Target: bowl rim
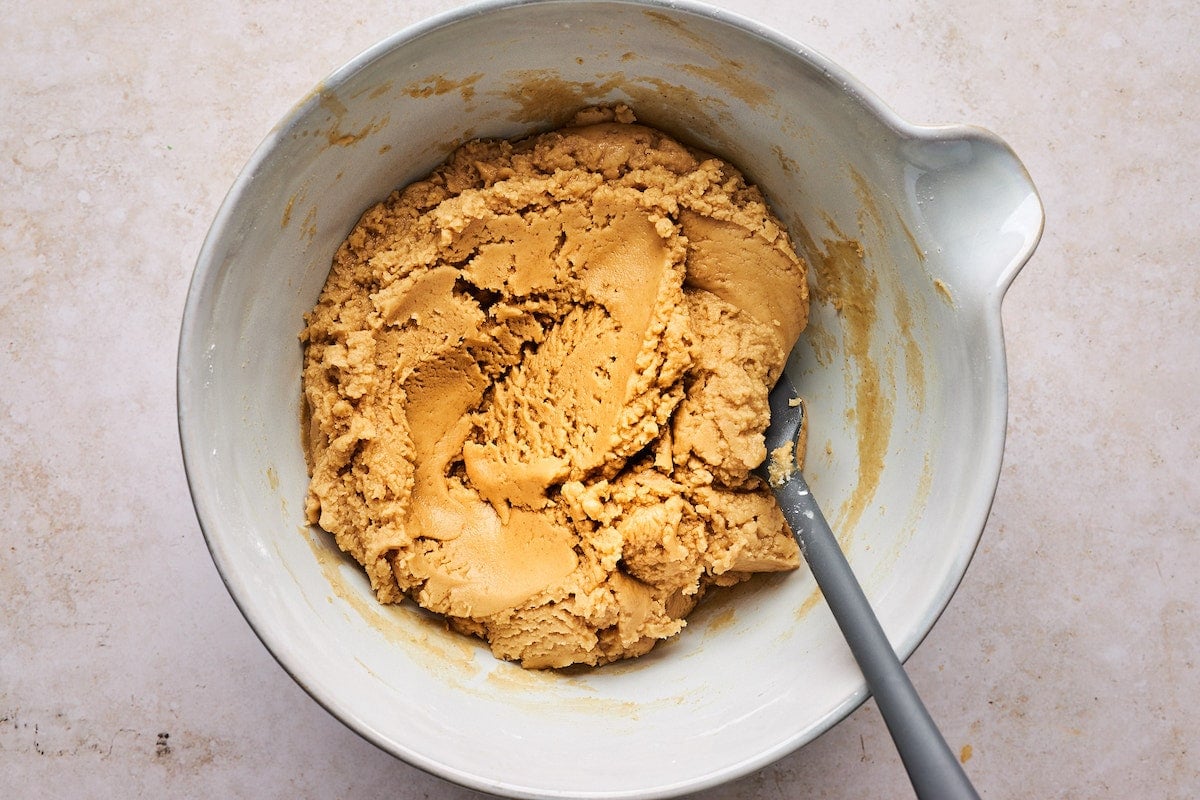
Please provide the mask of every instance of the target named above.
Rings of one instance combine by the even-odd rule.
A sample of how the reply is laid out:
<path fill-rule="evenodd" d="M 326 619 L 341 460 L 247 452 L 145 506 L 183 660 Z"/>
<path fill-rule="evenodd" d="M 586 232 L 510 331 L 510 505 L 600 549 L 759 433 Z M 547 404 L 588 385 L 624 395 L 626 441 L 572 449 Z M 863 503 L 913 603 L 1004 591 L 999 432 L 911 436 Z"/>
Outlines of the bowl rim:
<path fill-rule="evenodd" d="M 390 52 L 435 31 L 468 19 L 523 6 L 548 5 L 628 5 L 696 16 L 736 28 L 806 62 L 838 82 L 847 96 L 900 138 L 928 141 L 969 139 L 989 142 L 1011 152 L 1007 144 L 992 132 L 973 125 L 915 125 L 902 118 L 852 74 L 816 50 L 740 14 L 695 0 L 479 0 L 455 9 L 445 11 L 391 33 L 332 71 L 284 114 L 254 150 L 223 199 L 200 248 L 187 291 L 177 344 L 176 407 L 178 431 L 189 494 L 207 547 L 227 592 L 259 640 L 282 668 L 310 697 L 348 728 L 386 752 L 427 773 L 481 791 L 525 798 L 593 798 L 670 797 L 714 787 L 762 768 L 820 736 L 848 716 L 870 697 L 865 682 L 821 720 L 809 735 L 789 738 L 753 757 L 690 780 L 655 786 L 647 790 L 577 791 L 534 790 L 462 771 L 408 748 L 369 725 L 352 710 L 312 685 L 295 653 L 270 631 L 246 588 L 235 584 L 230 558 L 217 533 L 220 516 L 209 499 L 210 472 L 200 455 L 205 447 L 190 424 L 196 385 L 202 382 L 195 347 L 202 339 L 201 307 L 219 272 L 218 254 L 233 217 L 254 178 L 289 129 L 301 120 L 319 92 L 333 90 Z M 1034 184 L 1022 162 L 1013 154 L 1013 162 L 1023 173 L 1037 204 L 1038 220 L 1025 245 L 994 276 L 982 304 L 989 357 L 996 369 L 995 408 L 986 451 L 994 455 L 981 465 L 981 483 L 989 489 L 974 539 L 954 565 L 951 573 L 956 576 L 919 619 L 916 636 L 897 644 L 897 654 L 905 662 L 932 630 L 956 592 L 979 545 L 999 483 L 1007 424 L 1008 382 L 1000 306 L 1010 285 L 1034 252 L 1044 230 L 1044 209 Z"/>

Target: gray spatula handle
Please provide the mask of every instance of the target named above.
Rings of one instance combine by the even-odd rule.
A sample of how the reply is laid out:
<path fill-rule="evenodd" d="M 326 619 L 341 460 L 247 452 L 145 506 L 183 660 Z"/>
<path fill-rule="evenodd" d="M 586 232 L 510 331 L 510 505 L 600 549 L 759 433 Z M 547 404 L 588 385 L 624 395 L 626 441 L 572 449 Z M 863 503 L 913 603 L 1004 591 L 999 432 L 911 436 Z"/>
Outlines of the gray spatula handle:
<path fill-rule="evenodd" d="M 979 798 L 972 784 L 926 709 L 903 668 L 830 528 L 798 470 L 783 485 L 774 487 L 781 509 L 796 535 L 811 570 L 864 675 L 897 748 L 918 798 L 928 800 Z"/>

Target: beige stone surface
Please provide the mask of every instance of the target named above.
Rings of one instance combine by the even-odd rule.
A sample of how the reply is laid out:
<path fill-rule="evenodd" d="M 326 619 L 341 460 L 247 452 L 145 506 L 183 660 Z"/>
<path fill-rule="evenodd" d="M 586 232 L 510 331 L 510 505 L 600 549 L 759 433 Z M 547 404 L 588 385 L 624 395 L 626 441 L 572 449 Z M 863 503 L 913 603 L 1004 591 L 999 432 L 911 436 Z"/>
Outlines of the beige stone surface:
<path fill-rule="evenodd" d="M 203 236 L 235 174 L 273 124 L 324 75 L 382 37 L 454 2 L 136 4 L 49 2 L 10 4 L 0 20 L 0 629 L 0 783 L 7 797 L 336 797 L 462 798 L 472 794 L 410 768 L 352 734 L 304 694 L 270 658 L 230 601 L 205 549 L 187 495 L 173 416 L 175 344 L 187 282 Z M 908 668 L 985 797 L 1194 797 L 1200 794 L 1200 621 L 1198 343 L 1200 223 L 1197 98 L 1200 93 L 1200 16 L 1191 3 L 881 2 L 717 2 L 832 56 L 913 122 L 972 122 L 992 129 L 1013 144 L 1042 192 L 1049 218 L 1042 246 L 1009 293 L 1004 310 L 1011 380 L 1010 437 L 993 514 L 961 589 Z M 754 775 L 707 793 L 711 798 L 907 797 L 907 782 L 874 706 L 870 702 L 820 740 Z"/>

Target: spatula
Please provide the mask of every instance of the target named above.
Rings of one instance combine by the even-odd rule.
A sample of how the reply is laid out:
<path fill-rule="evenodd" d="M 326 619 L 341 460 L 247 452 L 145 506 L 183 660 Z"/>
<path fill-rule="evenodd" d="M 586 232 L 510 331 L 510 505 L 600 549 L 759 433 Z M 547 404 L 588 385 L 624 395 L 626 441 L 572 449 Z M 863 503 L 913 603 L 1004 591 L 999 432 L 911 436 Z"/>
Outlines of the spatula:
<path fill-rule="evenodd" d="M 856 660 L 895 743 L 919 800 L 939 800 L 943 798 L 978 798 L 976 791 L 916 692 L 806 482 L 790 458 L 770 469 L 778 449 L 795 445 L 805 411 L 790 380 L 784 374 L 769 395 L 771 418 L 766 434 L 767 460 L 755 471 L 769 483 L 799 543 L 802 552 Z"/>

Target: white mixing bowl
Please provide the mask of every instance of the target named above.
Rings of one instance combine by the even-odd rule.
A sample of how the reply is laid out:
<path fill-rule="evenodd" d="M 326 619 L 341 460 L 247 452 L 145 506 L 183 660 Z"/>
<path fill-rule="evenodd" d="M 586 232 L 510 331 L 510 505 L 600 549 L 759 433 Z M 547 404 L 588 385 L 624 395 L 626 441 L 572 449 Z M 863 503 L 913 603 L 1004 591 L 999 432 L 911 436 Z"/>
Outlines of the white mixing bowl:
<path fill-rule="evenodd" d="M 457 144 L 471 137 L 510 137 L 562 123 L 584 104 L 626 102 L 645 121 L 732 161 L 762 188 L 815 266 L 813 320 L 788 369 L 808 400 L 811 424 L 807 474 L 898 652 L 905 658 L 930 629 L 962 577 L 983 529 L 999 474 L 1006 420 L 1006 380 L 999 308 L 1005 289 L 1036 246 L 1044 216 L 1026 171 L 1003 143 L 978 128 L 909 126 L 826 58 L 753 23 L 692 2 L 551 1 L 481 4 L 434 19 L 382 41 L 323 82 L 271 132 L 234 184 L 200 253 L 183 320 L 177 373 L 180 432 L 192 496 L 214 560 L 239 608 L 272 653 L 312 696 L 362 736 L 412 764 L 472 788 L 520 797 L 663 797 L 698 790 L 748 773 L 803 745 L 845 717 L 867 696 L 863 680 L 807 570 L 759 579 L 704 601 L 681 636 L 635 661 L 588 671 L 526 672 L 412 607 L 379 607 L 359 567 L 340 555 L 328 536 L 303 524 L 306 472 L 299 434 L 302 315 L 315 303 L 336 248 L 364 210 L 395 188 L 428 173 Z"/>

